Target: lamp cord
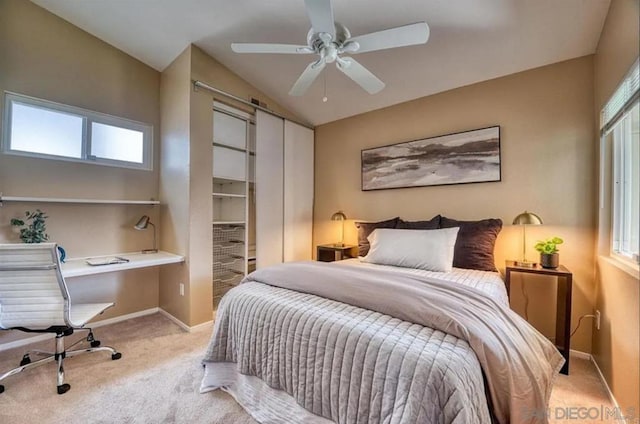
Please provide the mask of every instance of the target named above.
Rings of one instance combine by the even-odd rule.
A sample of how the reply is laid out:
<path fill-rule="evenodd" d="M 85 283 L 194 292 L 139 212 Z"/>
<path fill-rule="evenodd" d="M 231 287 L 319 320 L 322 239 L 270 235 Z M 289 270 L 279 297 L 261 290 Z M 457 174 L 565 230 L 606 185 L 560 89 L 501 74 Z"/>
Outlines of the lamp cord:
<path fill-rule="evenodd" d="M 573 331 L 570 335 L 570 339 L 576 333 L 580 326 L 583 319 L 586 318 L 596 318 L 596 315 L 591 314 L 587 314 L 580 317 L 577 325 Z"/>
<path fill-rule="evenodd" d="M 524 310 L 525 318 L 528 322 L 529 318 L 528 313 L 529 299 L 528 294 L 526 290 L 524 278 L 522 276 L 521 278 L 521 282 L 520 287 L 521 285 L 521 291 L 524 298 Z"/>

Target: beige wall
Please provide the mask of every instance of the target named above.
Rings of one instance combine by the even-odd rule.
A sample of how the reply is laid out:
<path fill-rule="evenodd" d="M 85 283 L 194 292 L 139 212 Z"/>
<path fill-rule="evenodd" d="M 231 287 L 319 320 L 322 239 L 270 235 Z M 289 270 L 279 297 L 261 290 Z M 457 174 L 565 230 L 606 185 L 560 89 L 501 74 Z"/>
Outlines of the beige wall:
<path fill-rule="evenodd" d="M 561 262 L 574 272 L 573 323 L 580 315 L 593 313 L 593 247 L 595 221 L 593 187 L 597 182 L 594 171 L 593 81 L 593 58 L 588 56 L 465 87 L 316 127 L 315 201 L 314 244 L 333 242 L 339 239 L 339 227 L 329 220 L 331 214 L 340 209 L 351 219 L 378 220 L 399 215 L 406 219 L 427 219 L 438 214 L 460 219 L 501 218 L 506 225 L 499 237 L 496 248 L 496 265 L 503 269 L 505 259 L 520 257 L 521 235 L 519 229 L 509 225 L 516 215 L 526 209 L 538 213 L 547 224 L 529 231 L 529 259 L 537 259 L 532 247 L 536 239 L 556 235 L 563 237 L 567 243 L 561 247 Z M 485 127 L 501 125 L 502 182 L 387 190 L 364 192 L 360 190 L 360 149 Z M 526 278 L 527 288 L 531 298 L 530 321 L 546 335 L 553 336 L 554 288 L 549 279 Z M 591 351 L 591 330 L 588 320 L 572 339 L 572 348 L 587 352 Z M 514 280 L 512 306 L 521 313 L 523 308 L 519 277 Z M 346 227 L 347 241 L 356 242 L 355 228 L 350 220 Z"/>
<path fill-rule="evenodd" d="M 16 0 L 1 0 L 0 5 L 0 92 L 11 91 L 147 123 L 153 125 L 156 147 L 159 141 L 159 73 L 151 68 L 28 1 Z M 4 195 L 25 196 L 120 199 L 149 199 L 158 197 L 158 152 L 156 148 L 153 171 L 145 171 L 0 154 L 0 190 Z M 0 208 L 0 242 L 20 241 L 9 225 L 10 218 L 22 215 L 25 210 L 42 209 L 48 214 L 47 227 L 50 238 L 65 247 L 70 257 L 77 257 L 134 251 L 150 247 L 152 233 L 135 231 L 132 226 L 142 214 L 149 214 L 157 223 L 159 207 L 114 205 L 84 205 L 41 203 L 7 203 Z M 158 270 L 150 269 L 101 276 L 69 279 L 71 295 L 78 300 L 115 300 L 118 305 L 100 318 L 124 314 L 158 306 Z M 2 333 L 0 343 L 18 337 L 10 333 Z M 0 102 L 0 116 L 4 101 Z"/>
<path fill-rule="evenodd" d="M 160 247 L 164 250 L 174 252 L 185 256 L 185 264 L 178 267 L 163 267 L 160 271 L 160 307 L 186 324 L 190 321 L 189 316 L 190 302 L 189 267 L 191 260 L 189 253 L 189 225 L 190 201 L 189 188 L 190 170 L 189 166 L 190 142 L 189 136 L 190 92 L 190 73 L 191 49 L 187 48 L 162 72 L 160 104 L 162 124 L 161 135 L 160 198 L 162 209 L 160 230 L 161 236 Z M 184 296 L 180 296 L 179 283 L 185 283 Z"/>
<path fill-rule="evenodd" d="M 267 104 L 268 108 L 293 119 L 298 118 L 253 87 L 195 46 L 189 46 L 162 74 L 162 143 L 163 149 L 160 182 L 161 201 L 170 205 L 163 209 L 162 223 L 163 233 L 162 247 L 179 251 L 187 256 L 187 261 L 181 277 L 185 283 L 185 299 L 176 298 L 178 293 L 176 270 L 161 269 L 160 306 L 190 326 L 212 320 L 212 196 L 213 158 L 212 154 L 213 118 L 212 112 L 214 95 L 205 89 L 193 90 L 191 80 L 197 80 L 244 99 L 256 98 Z M 247 111 L 253 110 L 244 105 L 221 96 L 214 96 L 218 100 Z"/>
<path fill-rule="evenodd" d="M 596 251 L 597 259 L 596 288 L 596 308 L 602 312 L 602 330 L 593 330 L 593 355 L 619 404 L 625 409 L 635 408 L 636 418 L 640 410 L 640 315 L 639 311 L 640 303 L 639 278 L 617 267 L 615 261 L 608 258 L 610 218 L 608 208 L 599 210 L 599 246 Z M 601 36 L 595 57 L 595 118 L 597 123 L 599 112 L 638 56 L 640 42 L 639 37 L 640 29 L 638 19 L 640 8 L 638 0 L 612 0 L 610 8 Z M 607 189 L 603 194 L 606 206 L 609 194 Z"/>

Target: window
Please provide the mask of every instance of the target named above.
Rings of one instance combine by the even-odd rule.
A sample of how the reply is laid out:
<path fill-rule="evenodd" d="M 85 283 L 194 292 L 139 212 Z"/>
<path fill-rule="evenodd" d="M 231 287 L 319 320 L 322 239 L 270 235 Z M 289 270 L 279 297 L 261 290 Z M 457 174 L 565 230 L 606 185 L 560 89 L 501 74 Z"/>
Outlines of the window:
<path fill-rule="evenodd" d="M 640 90 L 639 67 L 637 61 L 623 81 L 603 110 L 601 123 L 604 147 L 611 152 L 611 179 L 611 249 L 612 255 L 624 260 L 639 264 L 640 238 Z"/>
<path fill-rule="evenodd" d="M 6 92 L 5 97 L 4 133 L 2 148 L 3 152 L 12 154 L 52 159 L 152 170 L 152 129 L 150 125 L 74 107 Z"/>

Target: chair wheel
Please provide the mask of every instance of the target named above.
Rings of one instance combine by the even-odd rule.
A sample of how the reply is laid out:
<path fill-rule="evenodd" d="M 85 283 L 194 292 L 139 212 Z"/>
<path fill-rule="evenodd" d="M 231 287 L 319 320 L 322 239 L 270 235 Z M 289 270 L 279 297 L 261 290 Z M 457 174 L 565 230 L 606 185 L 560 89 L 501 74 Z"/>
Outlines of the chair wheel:
<path fill-rule="evenodd" d="M 114 354 L 112 354 L 112 360 L 119 360 L 122 356 L 122 354 L 118 352 Z"/>
<path fill-rule="evenodd" d="M 57 391 L 59 395 L 61 395 L 69 391 L 70 389 L 70 385 L 68 384 L 63 384 L 58 386 L 57 387 Z"/>
<path fill-rule="evenodd" d="M 0 385 L 0 393 L 3 393 L 5 389 L 3 385 Z"/>
<path fill-rule="evenodd" d="M 90 344 L 92 348 L 95 348 L 100 346 L 101 342 L 97 340 L 94 340 L 93 342 L 92 340 Z"/>
<path fill-rule="evenodd" d="M 20 366 L 24 366 L 30 363 L 31 363 L 30 357 L 27 353 L 26 356 L 25 354 L 20 362 Z"/>

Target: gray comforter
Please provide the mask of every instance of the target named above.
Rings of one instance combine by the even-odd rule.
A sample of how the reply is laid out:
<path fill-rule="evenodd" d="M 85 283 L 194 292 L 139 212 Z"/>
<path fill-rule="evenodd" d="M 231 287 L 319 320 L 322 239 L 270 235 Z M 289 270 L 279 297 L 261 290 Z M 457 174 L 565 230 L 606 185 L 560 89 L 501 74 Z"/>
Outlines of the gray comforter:
<path fill-rule="evenodd" d="M 490 423 L 487 404 L 493 404 L 492 412 L 499 423 L 523 423 L 546 422 L 545 412 L 553 381 L 563 361 L 555 347 L 516 314 L 478 291 L 458 284 L 383 271 L 312 262 L 282 264 L 255 272 L 223 298 L 218 310 L 213 337 L 205 358 L 208 362 L 235 362 L 240 373 L 257 376 L 273 388 L 284 390 L 307 410 L 339 423 Z"/>

